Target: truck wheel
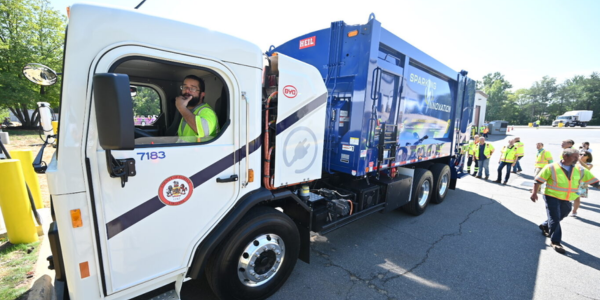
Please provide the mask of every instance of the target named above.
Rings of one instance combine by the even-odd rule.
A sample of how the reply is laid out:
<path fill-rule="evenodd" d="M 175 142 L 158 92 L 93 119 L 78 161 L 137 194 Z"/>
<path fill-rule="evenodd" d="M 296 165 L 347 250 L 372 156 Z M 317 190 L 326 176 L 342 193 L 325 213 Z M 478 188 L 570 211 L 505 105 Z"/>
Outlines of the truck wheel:
<path fill-rule="evenodd" d="M 206 273 L 209 284 L 216 295 L 221 299 L 264 299 L 275 293 L 285 282 L 291 273 L 295 265 L 299 254 L 300 244 L 300 238 L 298 230 L 294 222 L 286 215 L 270 207 L 258 207 L 251 210 L 240 222 L 233 231 L 216 250 L 207 267 Z"/>
<path fill-rule="evenodd" d="M 420 169 L 415 169 L 414 178 L 414 183 L 412 187 L 411 201 L 403 206 L 403 210 L 410 214 L 417 216 L 422 214 L 425 210 L 430 200 L 432 195 L 433 183 L 433 176 L 431 171 L 424 169 L 418 168 Z"/>
<path fill-rule="evenodd" d="M 450 181 L 450 167 L 445 164 L 438 163 L 433 165 L 430 169 L 432 173 L 433 177 L 433 194 L 431 198 L 431 203 L 438 204 L 443 202 L 447 194 Z"/>
<path fill-rule="evenodd" d="M 581 123 L 581 127 L 586 127 L 587 125 L 587 123 Z"/>

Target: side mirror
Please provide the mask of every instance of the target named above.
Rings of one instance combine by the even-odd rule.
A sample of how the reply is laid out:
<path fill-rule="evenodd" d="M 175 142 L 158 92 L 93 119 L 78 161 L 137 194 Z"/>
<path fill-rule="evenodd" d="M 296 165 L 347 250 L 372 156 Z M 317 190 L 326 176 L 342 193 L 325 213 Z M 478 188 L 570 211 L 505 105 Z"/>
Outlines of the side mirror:
<path fill-rule="evenodd" d="M 22 72 L 25 77 L 32 82 L 39 85 L 48 86 L 55 84 L 57 80 L 57 76 L 58 76 L 56 72 L 50 68 L 44 65 L 35 63 L 30 63 L 24 67 Z"/>
<path fill-rule="evenodd" d="M 112 73 L 100 73 L 94 75 L 93 82 L 95 108 L 99 140 L 102 148 L 106 150 L 130 150 L 134 149 L 134 126 L 133 105 L 131 95 L 130 84 L 128 75 Z"/>
<path fill-rule="evenodd" d="M 131 97 L 135 97 L 137 94 L 137 87 L 131 86 L 130 85 L 130 89 Z"/>

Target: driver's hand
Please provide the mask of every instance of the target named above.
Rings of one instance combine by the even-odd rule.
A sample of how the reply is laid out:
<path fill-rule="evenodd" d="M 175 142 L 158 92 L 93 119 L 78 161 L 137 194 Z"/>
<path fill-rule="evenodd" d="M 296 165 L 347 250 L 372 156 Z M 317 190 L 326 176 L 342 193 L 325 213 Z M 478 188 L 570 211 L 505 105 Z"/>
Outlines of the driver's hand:
<path fill-rule="evenodd" d="M 188 101 L 189 102 L 192 98 L 192 96 L 190 95 L 186 97 L 184 96 L 180 96 L 176 97 L 176 107 L 179 109 L 183 109 L 187 108 Z"/>

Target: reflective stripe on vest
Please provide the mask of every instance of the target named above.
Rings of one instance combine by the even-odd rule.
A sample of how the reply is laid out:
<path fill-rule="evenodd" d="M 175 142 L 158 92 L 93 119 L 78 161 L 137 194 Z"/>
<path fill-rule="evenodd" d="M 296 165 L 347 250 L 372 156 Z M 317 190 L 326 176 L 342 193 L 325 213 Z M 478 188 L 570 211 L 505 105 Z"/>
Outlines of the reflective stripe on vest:
<path fill-rule="evenodd" d="M 584 177 L 584 169 L 579 166 L 573 166 L 573 169 L 571 173 L 571 178 L 567 178 L 566 174 L 562 167 L 558 163 L 554 163 L 548 167 L 551 169 L 552 183 L 546 182 L 546 187 L 545 194 L 562 200 L 566 200 L 571 201 L 576 199 L 579 195 L 577 194 L 579 187 L 580 180 Z M 580 172 L 576 172 L 576 167 Z"/>

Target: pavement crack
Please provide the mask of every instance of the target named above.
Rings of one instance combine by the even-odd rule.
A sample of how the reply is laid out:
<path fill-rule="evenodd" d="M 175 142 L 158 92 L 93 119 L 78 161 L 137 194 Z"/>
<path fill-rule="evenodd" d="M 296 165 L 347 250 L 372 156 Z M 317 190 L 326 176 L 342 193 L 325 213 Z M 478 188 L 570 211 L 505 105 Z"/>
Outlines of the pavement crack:
<path fill-rule="evenodd" d="M 388 271 L 382 273 L 378 272 L 369 278 L 363 278 L 357 274 L 347 269 L 343 266 L 335 263 L 331 260 L 330 256 L 322 251 L 318 250 L 311 246 L 311 250 L 319 256 L 325 259 L 327 262 L 326 266 L 332 266 L 341 269 L 347 273 L 352 283 L 351 287 L 347 293 L 345 299 L 349 299 L 350 295 L 350 291 L 355 287 L 357 283 L 361 283 L 383 295 L 389 295 L 388 291 L 376 285 L 374 282 L 377 279 L 382 280 L 390 272 Z"/>
<path fill-rule="evenodd" d="M 462 232 L 463 228 L 463 224 L 467 222 L 471 216 L 481 210 L 486 206 L 492 205 L 498 203 L 495 200 L 487 198 L 491 201 L 489 203 L 485 203 L 480 206 L 472 211 L 466 216 L 464 220 L 459 223 L 459 227 L 458 232 L 450 233 L 442 235 L 439 239 L 432 243 L 430 247 L 427 250 L 422 260 L 411 268 L 402 273 L 385 279 L 383 282 L 385 284 L 389 281 L 406 275 L 412 272 L 426 263 L 428 259 L 431 252 L 439 242 L 443 241 L 445 238 L 449 237 L 460 236 L 464 233 Z"/>

